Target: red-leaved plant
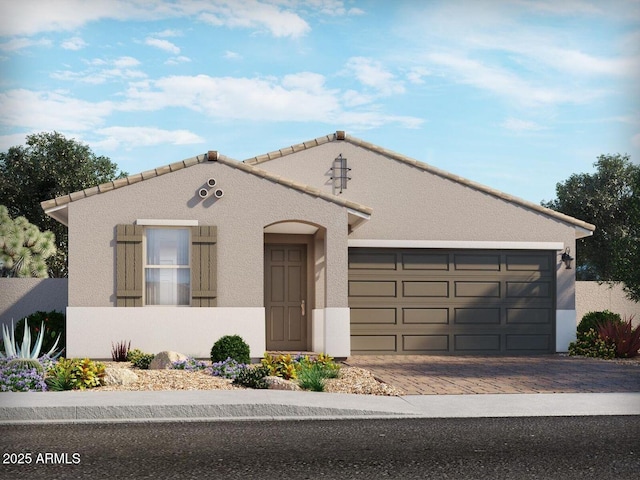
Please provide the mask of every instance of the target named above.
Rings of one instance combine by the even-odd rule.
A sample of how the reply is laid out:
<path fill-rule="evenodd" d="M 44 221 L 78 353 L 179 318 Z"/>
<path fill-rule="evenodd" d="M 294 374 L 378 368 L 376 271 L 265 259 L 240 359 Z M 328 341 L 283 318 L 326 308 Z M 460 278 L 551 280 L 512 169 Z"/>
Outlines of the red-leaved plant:
<path fill-rule="evenodd" d="M 633 315 L 621 323 L 605 322 L 597 325 L 598 333 L 603 340 L 612 342 L 615 345 L 616 357 L 623 358 L 630 358 L 639 355 L 640 345 L 640 327 L 633 328 L 632 321 L 634 317 Z"/>

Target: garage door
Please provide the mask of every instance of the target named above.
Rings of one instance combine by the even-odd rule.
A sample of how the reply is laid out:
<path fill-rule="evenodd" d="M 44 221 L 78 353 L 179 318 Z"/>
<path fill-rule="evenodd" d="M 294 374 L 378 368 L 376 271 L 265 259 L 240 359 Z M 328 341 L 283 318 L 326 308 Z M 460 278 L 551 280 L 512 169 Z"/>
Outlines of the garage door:
<path fill-rule="evenodd" d="M 553 352 L 555 343 L 555 254 L 549 251 L 403 250 L 352 248 L 349 252 L 349 303 L 351 310 L 351 349 L 353 354 L 521 354 Z"/>

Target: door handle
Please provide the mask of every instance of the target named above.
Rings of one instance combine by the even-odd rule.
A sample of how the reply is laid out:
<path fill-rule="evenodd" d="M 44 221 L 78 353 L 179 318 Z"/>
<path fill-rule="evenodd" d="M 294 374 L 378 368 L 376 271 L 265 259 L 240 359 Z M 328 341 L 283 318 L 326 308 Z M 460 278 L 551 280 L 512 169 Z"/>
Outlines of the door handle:
<path fill-rule="evenodd" d="M 301 303 L 301 315 L 304 316 L 305 316 L 305 300 L 302 300 Z"/>

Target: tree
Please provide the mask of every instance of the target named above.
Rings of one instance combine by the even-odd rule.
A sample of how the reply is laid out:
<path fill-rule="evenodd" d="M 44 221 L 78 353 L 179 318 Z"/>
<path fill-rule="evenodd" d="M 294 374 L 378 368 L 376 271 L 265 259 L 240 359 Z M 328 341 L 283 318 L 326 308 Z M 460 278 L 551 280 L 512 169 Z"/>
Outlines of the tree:
<path fill-rule="evenodd" d="M 0 204 L 7 206 L 10 217 L 23 216 L 42 231 L 48 230 L 53 232 L 56 239 L 57 253 L 47 260 L 49 275 L 53 277 L 67 277 L 68 236 L 66 227 L 45 214 L 39 204 L 43 201 L 108 182 L 126 175 L 122 172 L 116 177 L 117 166 L 107 157 L 95 155 L 88 146 L 73 139 L 67 139 L 58 132 L 44 132 L 26 136 L 26 146 L 15 146 L 0 154 Z"/>
<path fill-rule="evenodd" d="M 50 231 L 42 232 L 35 226 L 28 222 L 25 217 L 19 217 L 14 220 L 9 215 L 6 207 L 0 204 L 0 276 L 45 278 L 48 276 L 46 259 L 52 256 L 56 251 L 54 234 Z"/>
<path fill-rule="evenodd" d="M 573 174 L 565 182 L 556 184 L 557 199 L 542 205 L 596 225 L 596 229 L 592 237 L 577 240 L 577 261 L 576 272 L 579 280 L 595 280 L 603 282 L 623 282 L 625 291 L 630 299 L 640 302 L 640 166 L 632 164 L 629 155 L 600 155 L 594 165 L 598 170 L 593 174 Z"/>

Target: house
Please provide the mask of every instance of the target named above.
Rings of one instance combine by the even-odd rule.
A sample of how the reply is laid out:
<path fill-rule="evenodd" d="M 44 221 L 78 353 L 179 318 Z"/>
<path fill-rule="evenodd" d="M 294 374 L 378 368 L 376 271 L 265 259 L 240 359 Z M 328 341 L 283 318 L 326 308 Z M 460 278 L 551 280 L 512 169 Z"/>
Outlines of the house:
<path fill-rule="evenodd" d="M 340 132 L 239 162 L 215 151 L 42 203 L 46 213 L 69 227 L 69 293 L 67 313 L 67 355 L 110 358 L 111 343 L 126 340 L 145 351 L 175 350 L 198 357 L 208 357 L 212 344 L 223 334 L 240 334 L 250 346 L 252 357 L 260 357 L 265 350 L 323 351 L 338 358 L 359 354 L 522 354 L 566 351 L 575 334 L 575 273 L 562 262 L 562 254 L 575 252 L 575 240 L 592 234 L 595 226 L 459 177 Z"/>

